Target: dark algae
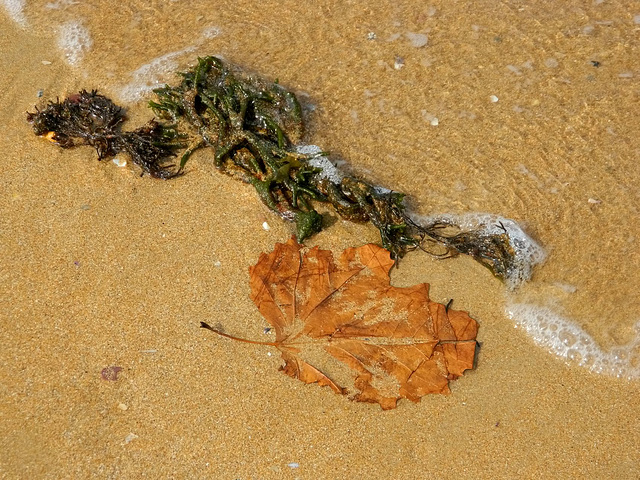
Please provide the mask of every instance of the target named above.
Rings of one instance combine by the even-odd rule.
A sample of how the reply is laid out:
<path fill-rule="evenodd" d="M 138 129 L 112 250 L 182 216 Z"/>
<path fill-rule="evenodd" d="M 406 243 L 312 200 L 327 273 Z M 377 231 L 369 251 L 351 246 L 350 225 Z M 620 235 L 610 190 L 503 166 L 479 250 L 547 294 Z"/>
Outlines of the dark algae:
<path fill-rule="evenodd" d="M 337 178 L 323 173 L 322 153 L 309 153 L 299 147 L 303 134 L 302 109 L 295 95 L 278 84 L 239 71 L 215 57 L 199 58 L 196 67 L 180 74 L 182 80 L 175 86 L 167 86 L 154 90 L 157 98 L 149 104 L 158 118 L 133 131 L 123 131 L 121 127 L 125 117 L 123 109 L 95 91 L 82 91 L 61 101 L 50 102 L 43 109 L 27 114 L 35 133 L 46 137 L 63 148 L 84 145 L 94 146 L 100 161 L 125 152 L 143 172 L 155 178 L 168 179 L 181 175 L 191 154 L 197 149 L 208 149 L 217 169 L 253 186 L 262 202 L 270 209 L 294 224 L 297 238 L 301 242 L 323 228 L 323 218 L 316 208 L 321 203 L 330 204 L 343 219 L 359 222 L 370 222 L 379 230 L 382 244 L 396 260 L 415 248 L 420 248 L 436 256 L 446 257 L 461 253 L 470 255 L 487 267 L 499 278 L 505 279 L 516 266 L 516 255 L 507 231 L 495 233 L 462 229 L 452 221 L 441 220 L 420 226 L 411 219 L 403 203 L 404 194 L 375 186 L 356 176 L 341 175 Z M 182 150 L 179 163 L 175 162 L 178 150 Z"/>
<path fill-rule="evenodd" d="M 173 165 L 167 163 L 176 155 L 174 151 L 184 146 L 179 140 L 179 135 L 174 126 L 163 124 L 153 120 L 133 131 L 121 131 L 121 125 L 125 119 L 124 110 L 105 97 L 94 91 L 83 90 L 77 94 L 71 95 L 63 101 L 51 102 L 42 110 L 27 114 L 28 121 L 32 123 L 35 135 L 43 135 L 64 149 L 80 145 L 90 145 L 96 149 L 99 161 L 124 152 L 146 173 L 157 178 L 167 179 L 179 175 L 181 170 L 172 170 Z"/>

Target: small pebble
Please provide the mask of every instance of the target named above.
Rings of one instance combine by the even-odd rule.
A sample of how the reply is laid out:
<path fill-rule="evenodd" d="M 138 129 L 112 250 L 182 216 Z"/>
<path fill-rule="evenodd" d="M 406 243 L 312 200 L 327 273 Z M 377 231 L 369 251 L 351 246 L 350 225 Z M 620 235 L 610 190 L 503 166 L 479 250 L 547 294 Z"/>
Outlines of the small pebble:
<path fill-rule="evenodd" d="M 399 70 L 403 68 L 405 64 L 404 60 L 402 57 L 398 56 L 396 56 L 394 62 L 394 68 L 397 70 Z"/>
<path fill-rule="evenodd" d="M 293 463 L 289 463 L 288 466 L 293 469 L 293 468 L 297 468 L 299 467 L 299 463 L 295 462 L 291 462 Z"/>
<path fill-rule="evenodd" d="M 129 408 L 128 407 L 127 405 L 123 403 L 119 403 L 118 405 L 118 409 L 123 410 L 121 411 L 125 411 Z"/>
<path fill-rule="evenodd" d="M 588 203 L 593 204 L 601 204 L 602 202 L 601 200 L 594 198 L 589 198 L 588 201 Z"/>
<path fill-rule="evenodd" d="M 491 95 L 489 98 L 492 103 L 495 103 L 499 101 L 499 98 L 495 95 Z"/>
<path fill-rule="evenodd" d="M 102 368 L 101 375 L 102 379 L 108 381 L 117 381 L 119 372 L 123 370 L 122 367 L 116 366 L 110 366 L 103 369 Z"/>
<path fill-rule="evenodd" d="M 269 224 L 265 221 L 266 222 L 263 222 L 262 226 L 264 230 L 269 231 L 270 229 L 270 228 Z"/>
<path fill-rule="evenodd" d="M 405 35 L 410 42 L 412 46 L 416 48 L 420 48 L 426 46 L 428 42 L 428 36 L 425 34 L 409 32 L 405 34 Z"/>
<path fill-rule="evenodd" d="M 522 75 L 522 71 L 517 67 L 513 65 L 507 65 L 506 68 L 510 71 L 516 75 Z"/>
<path fill-rule="evenodd" d="M 50 65 L 53 63 L 50 61 L 44 60 L 40 63 L 42 63 L 42 65 Z"/>
<path fill-rule="evenodd" d="M 377 36 L 375 32 L 369 32 L 367 35 L 367 39 L 370 40 L 374 40 L 378 37 Z"/>
<path fill-rule="evenodd" d="M 127 161 L 125 159 L 116 157 L 112 160 L 115 165 L 119 167 L 124 167 L 127 165 Z"/>
<path fill-rule="evenodd" d="M 424 120 L 429 122 L 431 126 L 436 126 L 440 123 L 439 122 L 438 118 L 434 115 L 431 114 L 425 110 L 422 110 L 421 112 Z"/>
<path fill-rule="evenodd" d="M 213 267 L 220 268 L 221 266 L 221 262 L 216 260 L 217 261 L 214 261 L 213 265 L 215 266 Z"/>
<path fill-rule="evenodd" d="M 137 435 L 133 433 L 129 433 L 125 438 L 124 440 L 124 444 L 127 444 L 138 437 Z"/>

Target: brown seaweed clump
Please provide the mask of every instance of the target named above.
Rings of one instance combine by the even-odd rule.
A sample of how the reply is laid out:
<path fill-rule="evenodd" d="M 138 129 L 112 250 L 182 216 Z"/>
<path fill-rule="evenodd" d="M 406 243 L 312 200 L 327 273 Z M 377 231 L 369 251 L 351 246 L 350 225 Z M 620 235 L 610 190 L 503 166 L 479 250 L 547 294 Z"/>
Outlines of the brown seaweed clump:
<path fill-rule="evenodd" d="M 174 126 L 163 124 L 153 120 L 133 131 L 121 131 L 121 125 L 126 117 L 122 108 L 116 105 L 108 98 L 93 91 L 83 90 L 76 94 L 71 95 L 63 101 L 49 102 L 43 110 L 36 109 L 36 113 L 27 113 L 27 120 L 32 123 L 35 135 L 41 135 L 63 148 L 69 148 L 80 145 L 90 145 L 96 149 L 99 160 L 111 158 L 120 153 L 127 153 L 133 162 L 146 173 L 156 178 L 168 179 L 181 174 L 181 169 L 173 170 L 174 165 L 167 163 L 176 155 L 174 151 L 184 146 L 179 140 L 180 136 Z"/>

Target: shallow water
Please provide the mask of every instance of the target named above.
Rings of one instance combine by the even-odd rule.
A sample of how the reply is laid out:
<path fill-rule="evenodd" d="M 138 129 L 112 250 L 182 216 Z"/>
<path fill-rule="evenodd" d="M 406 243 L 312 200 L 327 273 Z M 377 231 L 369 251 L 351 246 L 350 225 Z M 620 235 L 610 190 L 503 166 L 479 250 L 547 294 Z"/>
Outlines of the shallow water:
<path fill-rule="evenodd" d="M 638 342 L 640 267 L 638 92 L 640 12 L 633 3 L 460 3 L 370 2 L 362 10 L 346 2 L 210 2 L 183 1 L 119 3 L 4 1 L 1 8 L 3 67 L 2 89 L 5 166 L 2 178 L 2 295 L 11 306 L 4 313 L 3 419 L 0 427 L 7 454 L 0 462 L 0 473 L 27 478 L 68 475 L 128 478 L 146 468 L 150 476 L 217 474 L 242 478 L 335 476 L 342 472 L 417 477 L 440 457 L 432 439 L 453 455 L 451 476 L 532 476 L 543 464 L 557 468 L 558 477 L 615 472 L 617 478 L 635 478 L 639 461 Z M 297 386 L 277 372 L 277 355 L 212 339 L 197 329 L 198 321 L 221 322 L 233 331 L 260 334 L 264 322 L 247 299 L 247 268 L 291 231 L 262 207 L 250 190 L 216 173 L 204 154 L 195 156 L 186 177 L 160 184 L 110 162 L 97 163 L 90 148 L 63 152 L 31 134 L 23 113 L 42 101 L 84 88 L 96 88 L 128 108 L 132 126 L 151 117 L 144 104 L 154 86 L 175 80 L 174 72 L 206 54 L 216 54 L 294 89 L 304 103 L 309 126 L 304 140 L 328 150 L 356 173 L 410 195 L 410 207 L 419 215 L 490 213 L 516 221 L 547 254 L 530 281 L 511 292 L 468 258 L 438 261 L 412 253 L 394 274 L 396 284 L 430 283 L 435 301 L 454 301 L 482 323 L 480 366 L 455 383 L 451 397 L 435 397 L 383 414 L 368 406 L 353 404 L 319 388 Z M 377 239 L 372 228 L 338 222 L 315 239 L 319 245 L 338 249 Z M 101 368 L 117 362 L 125 366 L 122 382 L 106 383 L 98 378 Z M 577 353 L 567 333 L 584 340 L 586 351 Z M 616 368 L 598 368 L 598 355 Z M 174 461 L 151 461 L 160 452 Z M 566 460 L 569 450 L 585 453 Z"/>

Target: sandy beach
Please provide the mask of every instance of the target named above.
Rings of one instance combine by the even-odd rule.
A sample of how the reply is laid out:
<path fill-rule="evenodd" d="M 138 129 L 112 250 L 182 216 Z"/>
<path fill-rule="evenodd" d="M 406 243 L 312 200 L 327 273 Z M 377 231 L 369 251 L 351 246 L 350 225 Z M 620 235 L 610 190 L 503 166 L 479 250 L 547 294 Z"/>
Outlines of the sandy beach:
<path fill-rule="evenodd" d="M 381 479 L 640 478 L 640 221 L 640 118 L 640 8 L 632 2 L 395 2 L 281 1 L 158 2 L 90 3 L 5 0 L 0 7 L 2 165 L 0 214 L 0 479 L 132 479 L 136 478 L 269 479 L 377 478 Z M 307 127 L 304 142 L 320 145 L 354 174 L 408 195 L 409 206 L 418 215 L 491 213 L 517 222 L 547 254 L 528 282 L 511 290 L 469 257 L 437 260 L 422 252 L 411 252 L 391 275 L 394 286 L 430 283 L 432 299 L 469 312 L 480 324 L 478 367 L 451 384 L 451 395 L 429 395 L 416 404 L 403 399 L 394 411 L 356 402 L 315 385 L 305 385 L 277 371 L 282 362 L 276 348 L 230 341 L 199 328 L 201 320 L 241 337 L 269 341 L 268 325 L 249 298 L 249 266 L 292 235 L 293 227 L 267 210 L 250 186 L 217 172 L 206 150 L 195 154 L 182 177 L 162 182 L 108 161 L 98 162 L 91 147 L 64 150 L 33 134 L 25 112 L 83 88 L 95 89 L 127 108 L 127 128 L 137 127 L 154 115 L 147 107 L 152 87 L 176 81 L 175 71 L 187 68 L 203 55 L 216 55 L 295 91 L 302 103 Z M 306 243 L 335 251 L 380 240 L 375 227 L 345 222 L 334 215 L 335 223 Z M 582 351 L 570 338 L 587 338 Z"/>

